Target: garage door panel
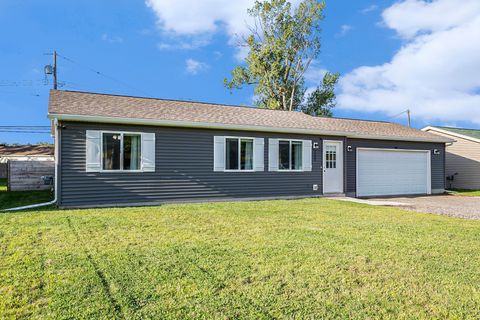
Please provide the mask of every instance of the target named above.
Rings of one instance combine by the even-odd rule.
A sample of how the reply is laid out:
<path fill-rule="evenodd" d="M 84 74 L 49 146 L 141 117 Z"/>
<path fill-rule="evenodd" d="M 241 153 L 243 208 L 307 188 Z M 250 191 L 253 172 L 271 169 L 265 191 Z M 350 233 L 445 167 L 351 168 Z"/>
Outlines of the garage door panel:
<path fill-rule="evenodd" d="M 414 194 L 424 194 L 429 193 L 428 178 L 429 180 L 429 163 L 428 152 L 411 151 L 403 150 L 387 150 L 365 149 L 357 149 L 357 196 L 364 196 L 387 195 Z"/>

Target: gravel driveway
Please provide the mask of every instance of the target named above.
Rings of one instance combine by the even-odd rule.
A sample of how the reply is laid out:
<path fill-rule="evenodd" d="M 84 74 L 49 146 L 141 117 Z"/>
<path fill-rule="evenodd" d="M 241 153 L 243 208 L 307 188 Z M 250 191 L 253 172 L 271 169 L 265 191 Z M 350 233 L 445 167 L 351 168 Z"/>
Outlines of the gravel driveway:
<path fill-rule="evenodd" d="M 367 202 L 373 202 L 370 204 L 393 206 L 412 211 L 439 214 L 468 219 L 480 220 L 480 197 L 471 197 L 447 195 L 440 195 L 436 196 L 406 197 L 400 197 L 384 199 L 368 199 Z"/>

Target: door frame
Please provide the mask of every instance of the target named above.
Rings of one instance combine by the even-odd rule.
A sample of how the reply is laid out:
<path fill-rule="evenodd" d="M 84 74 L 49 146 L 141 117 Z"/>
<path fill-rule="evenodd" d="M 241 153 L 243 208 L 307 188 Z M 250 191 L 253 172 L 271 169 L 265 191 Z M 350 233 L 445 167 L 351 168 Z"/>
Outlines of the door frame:
<path fill-rule="evenodd" d="M 322 194 L 329 194 L 344 193 L 345 191 L 345 172 L 344 149 L 344 141 L 342 140 L 323 140 L 322 143 Z M 326 161 L 325 150 L 326 152 L 325 144 L 327 144 L 328 143 L 337 143 L 339 146 L 338 152 L 340 153 L 341 151 L 341 161 L 339 161 L 337 153 L 337 165 L 341 165 L 342 166 L 340 172 L 341 172 L 342 190 L 338 192 L 325 192 L 326 178 L 325 180 Z"/>
<path fill-rule="evenodd" d="M 403 149 L 381 148 L 377 148 L 357 147 L 355 153 L 356 158 L 355 161 L 356 162 L 355 167 L 355 179 L 356 177 L 355 193 L 356 197 L 362 197 L 358 195 L 358 174 L 359 170 L 358 169 L 358 151 L 365 150 L 383 151 L 398 152 L 408 152 L 427 153 L 427 176 L 426 174 L 427 179 L 426 183 L 427 191 L 427 195 L 432 195 L 432 190 L 431 181 L 432 183 L 431 174 L 431 150 L 411 149 Z"/>

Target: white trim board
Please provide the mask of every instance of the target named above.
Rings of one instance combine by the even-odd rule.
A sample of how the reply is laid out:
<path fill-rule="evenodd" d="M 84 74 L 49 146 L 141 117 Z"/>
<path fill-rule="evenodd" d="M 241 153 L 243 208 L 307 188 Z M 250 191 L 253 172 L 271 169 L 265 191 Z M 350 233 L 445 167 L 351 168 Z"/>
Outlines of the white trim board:
<path fill-rule="evenodd" d="M 216 129 L 264 132 L 287 133 L 306 134 L 347 137 L 351 138 L 380 140 L 403 141 L 424 142 L 443 143 L 452 142 L 451 139 L 441 137 L 429 139 L 430 138 L 417 137 L 383 136 L 372 135 L 343 131 L 335 131 L 316 129 L 288 128 L 259 126 L 215 123 L 184 121 L 147 119 L 133 118 L 126 118 L 98 116 L 60 114 L 48 114 L 49 119 L 56 119 L 60 121 L 71 121 L 95 123 L 127 124 L 134 125 L 158 126 L 179 127 L 193 128 Z"/>

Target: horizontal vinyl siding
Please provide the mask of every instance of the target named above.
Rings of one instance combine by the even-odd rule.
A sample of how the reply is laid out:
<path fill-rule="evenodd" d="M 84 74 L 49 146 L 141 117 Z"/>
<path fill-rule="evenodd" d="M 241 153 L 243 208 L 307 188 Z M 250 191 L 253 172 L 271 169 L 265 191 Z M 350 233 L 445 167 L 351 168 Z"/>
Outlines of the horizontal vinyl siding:
<path fill-rule="evenodd" d="M 346 192 L 351 194 L 356 193 L 356 160 L 357 148 L 377 148 L 400 149 L 431 150 L 431 168 L 432 190 L 437 189 L 444 189 L 444 159 L 445 145 L 441 143 L 408 142 L 398 141 L 370 140 L 356 139 L 347 139 L 346 145 L 352 147 L 352 151 L 346 152 L 347 174 L 347 183 Z M 434 148 L 440 150 L 440 155 L 434 155 L 433 153 Z"/>
<path fill-rule="evenodd" d="M 446 149 L 446 175 L 448 176 L 456 174 L 451 184 L 451 188 L 470 189 L 480 189 L 480 143 L 431 130 L 428 132 L 457 140 L 452 145 L 448 145 Z"/>
<path fill-rule="evenodd" d="M 285 138 L 310 140 L 321 143 L 321 138 L 314 136 L 283 134 L 271 134 L 244 132 L 158 127 L 126 126 L 73 123 L 63 123 L 61 151 L 61 174 L 60 205 L 65 207 L 112 204 L 149 203 L 180 201 L 192 201 L 210 199 L 224 199 L 295 196 L 319 196 L 322 189 L 321 149 L 312 149 L 312 172 L 268 172 L 268 138 Z M 156 171 L 139 173 L 85 173 L 85 135 L 87 130 L 118 130 L 138 132 L 154 132 L 156 136 Z M 264 152 L 265 172 L 213 172 L 213 139 L 214 135 L 259 137 L 266 138 Z M 319 191 L 313 191 L 313 184 L 319 184 Z"/>

